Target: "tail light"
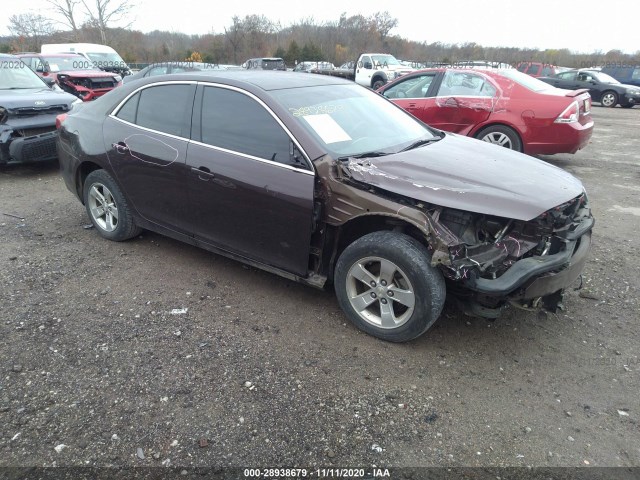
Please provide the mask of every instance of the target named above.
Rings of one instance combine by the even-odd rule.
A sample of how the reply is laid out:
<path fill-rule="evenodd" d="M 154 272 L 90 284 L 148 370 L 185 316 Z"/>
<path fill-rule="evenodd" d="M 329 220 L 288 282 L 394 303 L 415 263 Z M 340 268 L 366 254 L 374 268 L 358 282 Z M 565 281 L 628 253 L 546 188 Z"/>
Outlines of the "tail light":
<path fill-rule="evenodd" d="M 61 128 L 62 124 L 67 117 L 68 116 L 66 113 L 62 113 L 64 114 L 57 115 L 55 125 L 56 123 L 56 129 L 58 130 Z"/>
<path fill-rule="evenodd" d="M 579 118 L 579 105 L 577 101 L 574 101 L 557 117 L 554 123 L 568 123 L 577 122 Z"/>

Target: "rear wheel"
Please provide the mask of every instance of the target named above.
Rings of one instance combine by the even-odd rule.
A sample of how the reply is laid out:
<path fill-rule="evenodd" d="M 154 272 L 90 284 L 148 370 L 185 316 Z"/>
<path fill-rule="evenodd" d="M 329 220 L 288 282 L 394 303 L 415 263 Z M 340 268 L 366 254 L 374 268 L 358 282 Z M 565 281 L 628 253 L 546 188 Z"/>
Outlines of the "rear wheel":
<path fill-rule="evenodd" d="M 601 101 L 602 106 L 609 108 L 611 108 L 615 107 L 618 102 L 618 96 L 615 92 L 611 91 L 607 91 L 602 94 Z"/>
<path fill-rule="evenodd" d="M 337 298 L 341 307 L 352 322 L 363 331 L 387 341 L 400 342 L 411 340 L 421 335 L 437 320 L 443 307 L 446 294 L 445 282 L 440 271 L 430 265 L 430 255 L 426 247 L 412 237 L 394 232 L 381 231 L 365 235 L 347 247 L 338 259 L 335 270 L 334 281 Z"/>
<path fill-rule="evenodd" d="M 494 125 L 485 128 L 476 134 L 476 138 L 484 141 L 517 151 L 522 151 L 522 145 L 519 137 L 517 133 L 509 127 L 501 125 Z"/>
<path fill-rule="evenodd" d="M 636 104 L 626 104 L 624 105 L 620 105 L 624 108 L 631 108 Z"/>
<path fill-rule="evenodd" d="M 84 183 L 83 198 L 87 212 L 92 223 L 100 235 L 110 240 L 117 241 L 123 241 L 139 235 L 142 230 L 134 222 L 128 205 L 119 187 L 110 175 L 105 170 L 95 170 L 88 175 Z"/>

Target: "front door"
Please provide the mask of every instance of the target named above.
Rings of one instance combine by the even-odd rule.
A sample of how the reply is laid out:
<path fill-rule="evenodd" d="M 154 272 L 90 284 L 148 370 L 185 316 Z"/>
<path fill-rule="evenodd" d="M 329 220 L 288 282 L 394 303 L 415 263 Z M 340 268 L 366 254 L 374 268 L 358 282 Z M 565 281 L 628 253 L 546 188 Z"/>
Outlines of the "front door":
<path fill-rule="evenodd" d="M 314 172 L 308 164 L 302 167 L 291 159 L 294 151 L 291 138 L 267 108 L 252 96 L 236 90 L 222 87 L 200 86 L 194 112 L 194 135 L 187 154 L 189 210 L 195 239 L 248 258 L 303 276 L 307 275 L 312 223 Z"/>

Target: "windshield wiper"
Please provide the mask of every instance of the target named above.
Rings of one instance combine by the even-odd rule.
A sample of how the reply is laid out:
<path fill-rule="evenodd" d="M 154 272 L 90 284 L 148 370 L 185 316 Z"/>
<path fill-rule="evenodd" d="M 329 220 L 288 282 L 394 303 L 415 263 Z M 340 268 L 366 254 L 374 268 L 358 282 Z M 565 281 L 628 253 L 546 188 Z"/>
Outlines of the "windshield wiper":
<path fill-rule="evenodd" d="M 358 154 L 353 155 L 349 155 L 343 156 L 338 158 L 338 160 L 346 160 L 351 158 L 356 159 L 369 158 L 385 156 L 390 154 L 390 153 L 379 151 L 369 151 L 371 152 L 366 152 Z"/>
<path fill-rule="evenodd" d="M 421 139 L 414 142 L 401 150 L 398 153 L 414 149 L 421 146 L 435 142 L 441 140 L 442 137 L 430 137 L 432 138 L 425 139 Z"/>

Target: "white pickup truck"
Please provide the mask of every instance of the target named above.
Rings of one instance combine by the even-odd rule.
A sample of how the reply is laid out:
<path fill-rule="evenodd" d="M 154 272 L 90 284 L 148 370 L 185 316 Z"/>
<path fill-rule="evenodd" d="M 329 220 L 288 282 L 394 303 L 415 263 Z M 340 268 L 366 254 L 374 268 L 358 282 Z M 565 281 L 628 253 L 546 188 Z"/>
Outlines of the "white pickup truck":
<path fill-rule="evenodd" d="M 361 85 L 369 87 L 376 90 L 387 83 L 403 75 L 415 70 L 402 64 L 392 55 L 376 53 L 366 53 L 360 55 L 355 67 L 355 81 Z"/>
<path fill-rule="evenodd" d="M 398 77 L 414 71 L 412 68 L 401 64 L 393 55 L 378 53 L 365 53 L 360 55 L 357 62 L 355 62 L 353 69 L 346 69 L 342 68 L 329 70 L 330 69 L 314 69 L 313 73 L 337 76 L 353 80 L 362 85 L 371 88 L 375 90 Z"/>

